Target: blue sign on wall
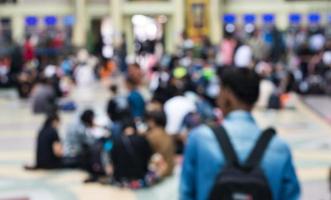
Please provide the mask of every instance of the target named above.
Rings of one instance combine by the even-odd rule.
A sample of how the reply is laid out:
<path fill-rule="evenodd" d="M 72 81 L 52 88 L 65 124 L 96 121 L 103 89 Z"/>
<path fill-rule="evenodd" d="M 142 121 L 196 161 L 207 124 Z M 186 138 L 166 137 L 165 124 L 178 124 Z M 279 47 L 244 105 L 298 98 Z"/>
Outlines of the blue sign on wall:
<path fill-rule="evenodd" d="M 234 24 L 236 21 L 236 16 L 233 14 L 225 14 L 223 17 L 224 23 L 229 24 Z"/>
<path fill-rule="evenodd" d="M 65 26 L 73 26 L 75 23 L 75 17 L 72 15 L 67 15 L 69 16 L 65 16 L 63 19 L 63 22 Z"/>
<path fill-rule="evenodd" d="M 296 25 L 301 23 L 301 17 L 302 19 L 301 14 L 297 13 L 293 13 L 289 15 L 289 20 L 291 24 L 296 24 Z"/>
<path fill-rule="evenodd" d="M 329 14 L 328 17 L 328 23 L 331 23 L 331 14 Z"/>
<path fill-rule="evenodd" d="M 246 24 L 254 24 L 256 21 L 256 16 L 253 14 L 245 14 L 243 17 L 245 25 Z"/>
<path fill-rule="evenodd" d="M 48 26 L 55 26 L 57 23 L 57 18 L 54 16 L 46 16 L 44 19 L 44 23 Z"/>
<path fill-rule="evenodd" d="M 275 21 L 275 15 L 270 13 L 266 14 L 263 14 L 262 18 L 263 16 L 263 22 L 266 24 L 273 24 Z"/>
<path fill-rule="evenodd" d="M 316 24 L 320 23 L 321 17 L 322 16 L 318 13 L 310 13 L 308 16 L 308 22 L 311 24 Z"/>
<path fill-rule="evenodd" d="M 28 16 L 25 18 L 25 22 L 26 26 L 36 26 L 38 23 L 38 18 L 35 16 Z"/>

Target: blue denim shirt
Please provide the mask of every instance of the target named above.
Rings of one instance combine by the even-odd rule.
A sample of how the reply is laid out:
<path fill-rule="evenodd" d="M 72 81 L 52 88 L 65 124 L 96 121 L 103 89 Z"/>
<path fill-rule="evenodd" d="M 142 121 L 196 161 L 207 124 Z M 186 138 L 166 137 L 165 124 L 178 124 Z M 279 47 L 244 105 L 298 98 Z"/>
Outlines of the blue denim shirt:
<path fill-rule="evenodd" d="M 180 193 L 180 200 L 207 200 L 212 187 L 219 172 L 225 165 L 225 159 L 217 141 L 211 129 L 206 126 L 201 126 L 191 131 L 188 141 L 185 152 L 182 172 L 181 176 Z M 264 155 L 261 166 L 266 176 L 272 191 L 273 200 L 296 200 L 300 198 L 300 188 L 293 164 L 290 150 L 286 143 L 277 136 L 275 136 L 269 145 Z M 223 125 L 227 131 L 240 161 L 243 162 L 247 159 L 261 133 L 261 131 L 250 113 L 243 111 L 236 111 L 229 114 L 224 121 Z"/>
<path fill-rule="evenodd" d="M 128 98 L 129 106 L 130 104 L 131 113 L 134 118 L 139 117 L 143 117 L 145 113 L 145 104 L 144 100 L 142 96 L 137 90 L 134 90 L 130 92 Z"/>

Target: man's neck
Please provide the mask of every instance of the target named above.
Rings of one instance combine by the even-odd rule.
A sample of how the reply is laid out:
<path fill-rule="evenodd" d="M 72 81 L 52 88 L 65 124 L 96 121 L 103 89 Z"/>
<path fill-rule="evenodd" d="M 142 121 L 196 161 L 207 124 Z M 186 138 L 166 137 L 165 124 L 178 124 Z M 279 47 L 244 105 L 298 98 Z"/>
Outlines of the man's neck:
<path fill-rule="evenodd" d="M 228 110 L 228 112 L 223 114 L 225 114 L 225 116 L 226 116 L 230 114 L 231 113 L 238 111 L 242 111 L 246 112 L 251 113 L 252 109 L 252 107 L 250 106 L 246 106 L 242 105 L 244 106 L 238 106 L 232 109 Z"/>

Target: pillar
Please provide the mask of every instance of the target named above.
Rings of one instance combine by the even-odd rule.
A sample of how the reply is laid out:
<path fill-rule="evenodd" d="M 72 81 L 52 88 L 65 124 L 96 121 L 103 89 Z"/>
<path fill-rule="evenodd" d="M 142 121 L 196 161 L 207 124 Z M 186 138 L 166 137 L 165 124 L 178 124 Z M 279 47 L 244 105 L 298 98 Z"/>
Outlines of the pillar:
<path fill-rule="evenodd" d="M 168 20 L 166 24 L 165 25 L 165 51 L 168 53 L 173 53 L 175 50 L 175 48 L 179 41 L 177 41 L 177 38 L 179 38 L 179 35 L 181 32 L 182 31 L 178 32 L 180 30 L 176 30 L 176 28 L 174 28 L 174 24 L 176 20 L 173 16 L 172 17 L 168 17 Z"/>
<path fill-rule="evenodd" d="M 281 12 L 277 12 L 276 15 L 276 23 L 277 27 L 281 30 L 286 30 L 286 29 L 288 26 L 289 25 L 288 20 L 288 15 L 289 13 L 283 11 Z"/>
<path fill-rule="evenodd" d="M 87 33 L 87 12 L 86 7 L 87 9 L 86 0 L 75 0 L 75 10 L 76 22 L 74 28 L 73 44 L 78 47 L 83 47 L 86 45 Z"/>
<path fill-rule="evenodd" d="M 24 40 L 24 28 L 25 26 L 24 21 L 24 17 L 22 15 L 16 14 L 18 15 L 13 15 L 11 18 L 11 25 L 13 37 L 14 40 L 18 42 L 23 42 Z"/>
<path fill-rule="evenodd" d="M 221 17 L 223 14 L 223 13 L 220 8 L 222 5 L 222 9 L 224 9 L 224 2 L 223 0 L 210 0 L 209 16 L 210 20 L 210 36 L 212 43 L 217 44 L 220 42 L 222 35 L 222 26 L 223 26 L 222 22 Z M 221 5 L 220 5 L 222 1 L 223 4 Z"/>
<path fill-rule="evenodd" d="M 219 42 L 223 39 L 223 29 L 224 25 L 223 16 L 225 12 L 226 6 L 225 0 L 219 0 L 219 2 L 217 6 L 218 12 L 217 21 L 218 19 L 218 26 L 219 26 L 218 30 L 219 35 L 219 39 L 218 43 Z M 215 0 L 211 0 L 213 1 Z M 216 40 L 215 42 L 217 42 Z"/>
<path fill-rule="evenodd" d="M 185 0 L 172 0 L 174 11 L 173 15 L 169 21 L 168 23 L 173 23 L 173 31 L 171 37 L 173 37 L 173 44 L 172 51 L 175 47 L 177 43 L 178 45 L 179 40 L 177 39 L 180 38 L 181 33 L 185 30 Z M 169 28 L 170 28 L 170 26 L 166 26 Z"/>
<path fill-rule="evenodd" d="M 128 15 L 126 18 L 125 16 L 124 23 L 124 29 L 126 36 L 126 40 L 128 55 L 134 55 L 134 49 L 135 51 L 134 42 L 133 25 L 131 21 L 131 19 Z"/>
<path fill-rule="evenodd" d="M 115 32 L 115 36 L 114 40 L 116 44 L 117 43 L 120 41 L 122 32 L 123 32 L 123 22 L 122 5 L 124 4 L 123 0 L 110 0 L 111 14 L 112 20 L 114 27 Z"/>

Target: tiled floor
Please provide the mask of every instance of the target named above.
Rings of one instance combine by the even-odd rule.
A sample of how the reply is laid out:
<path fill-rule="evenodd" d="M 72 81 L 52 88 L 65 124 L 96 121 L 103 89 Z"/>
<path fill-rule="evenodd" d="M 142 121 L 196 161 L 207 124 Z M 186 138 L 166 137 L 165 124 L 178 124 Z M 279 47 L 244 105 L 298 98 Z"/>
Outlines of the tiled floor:
<path fill-rule="evenodd" d="M 151 189 L 134 192 L 117 188 L 95 184 L 86 185 L 81 182 L 86 175 L 82 172 L 78 171 L 49 171 L 27 172 L 22 169 L 23 164 L 30 163 L 34 160 L 34 138 L 39 127 L 43 119 L 39 116 L 32 115 L 30 111 L 28 102 L 21 101 L 17 100 L 13 91 L 0 90 L 0 200 L 16 200 L 20 199 L 39 200 L 91 200 L 95 199 L 104 200 L 176 200 L 178 191 L 178 176 L 175 176 L 163 182 L 162 184 Z M 279 133 L 284 139 L 288 141 L 293 150 L 295 162 L 298 169 L 298 173 L 303 187 L 303 200 L 325 200 L 329 199 L 327 181 L 328 167 L 331 166 L 331 126 L 324 121 L 303 105 L 300 101 L 296 101 L 296 109 L 278 112 L 261 110 L 256 110 L 255 115 L 260 125 L 264 127 L 271 125 L 277 127 Z M 107 100 L 108 94 L 107 90 L 98 85 L 91 89 L 93 95 L 87 95 L 87 91 L 76 91 L 72 96 L 79 104 L 79 108 L 93 107 L 101 114 Z M 62 134 L 67 124 L 70 123 L 77 114 L 62 114 L 62 123 L 63 121 Z M 86 95 L 82 97 L 82 92 Z"/>

